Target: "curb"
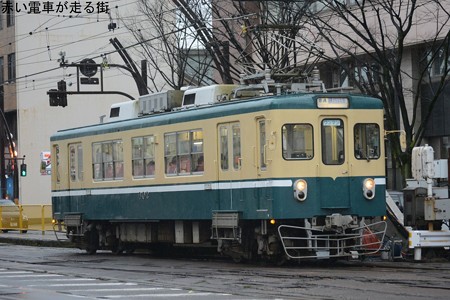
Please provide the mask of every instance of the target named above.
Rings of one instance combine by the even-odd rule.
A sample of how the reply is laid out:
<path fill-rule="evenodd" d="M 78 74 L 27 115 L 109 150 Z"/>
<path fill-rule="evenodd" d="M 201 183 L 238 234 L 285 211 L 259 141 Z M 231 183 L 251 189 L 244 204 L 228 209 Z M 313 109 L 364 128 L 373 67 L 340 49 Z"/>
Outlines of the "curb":
<path fill-rule="evenodd" d="M 62 240 L 52 239 L 40 239 L 33 237 L 20 237 L 10 236 L 12 237 L 4 236 L 7 234 L 0 234 L 0 243 L 5 243 L 19 245 L 31 246 L 52 247 L 71 248 L 75 248 L 75 247 L 70 241 L 66 239 Z"/>

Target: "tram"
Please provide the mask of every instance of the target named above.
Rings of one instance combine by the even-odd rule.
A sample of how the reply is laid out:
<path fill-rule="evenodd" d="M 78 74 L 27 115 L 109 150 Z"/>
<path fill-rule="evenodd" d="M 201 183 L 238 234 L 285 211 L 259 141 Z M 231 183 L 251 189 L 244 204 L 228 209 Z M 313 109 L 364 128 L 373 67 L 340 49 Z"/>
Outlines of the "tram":
<path fill-rule="evenodd" d="M 120 252 L 138 247 L 177 246 L 210 246 L 235 259 L 251 259 L 259 257 L 270 259 L 320 259 L 367 255 L 380 249 L 387 225 L 379 219 L 386 213 L 385 194 L 385 157 L 383 144 L 383 105 L 379 99 L 354 94 L 307 92 L 295 85 L 265 85 L 256 86 L 218 85 L 187 90 L 181 96 L 182 105 L 177 108 L 167 108 L 174 94 L 163 92 L 146 101 L 136 102 L 140 114 L 127 118 L 111 118 L 111 122 L 58 131 L 51 137 L 52 161 L 52 197 L 53 217 L 74 244 L 90 253 L 103 249 Z"/>

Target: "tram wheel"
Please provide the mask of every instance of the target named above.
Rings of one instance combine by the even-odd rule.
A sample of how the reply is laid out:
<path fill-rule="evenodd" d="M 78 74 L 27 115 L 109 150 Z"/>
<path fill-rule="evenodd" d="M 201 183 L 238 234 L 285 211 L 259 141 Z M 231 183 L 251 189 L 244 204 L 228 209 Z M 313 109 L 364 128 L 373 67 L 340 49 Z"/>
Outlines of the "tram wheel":
<path fill-rule="evenodd" d="M 96 253 L 98 249 L 99 245 L 99 236 L 97 230 L 94 228 L 90 228 L 92 229 L 88 230 L 84 233 L 84 237 L 86 244 L 85 251 L 86 249 L 87 254 L 92 255 Z"/>
<path fill-rule="evenodd" d="M 87 254 L 91 255 L 96 254 L 97 250 L 96 248 L 91 247 L 87 246 L 85 250 Z"/>
<path fill-rule="evenodd" d="M 112 247 L 111 250 L 113 254 L 118 255 L 122 254 L 124 251 L 124 250 L 123 246 L 119 243 L 118 243 Z"/>

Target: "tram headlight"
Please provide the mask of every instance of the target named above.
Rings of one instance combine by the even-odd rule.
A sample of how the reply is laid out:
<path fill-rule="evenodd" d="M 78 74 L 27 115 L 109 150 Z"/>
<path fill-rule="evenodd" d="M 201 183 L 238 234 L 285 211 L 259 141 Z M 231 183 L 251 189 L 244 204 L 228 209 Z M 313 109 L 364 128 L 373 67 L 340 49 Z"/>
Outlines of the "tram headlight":
<path fill-rule="evenodd" d="M 307 183 L 304 179 L 300 179 L 294 182 L 294 198 L 302 202 L 307 199 Z"/>
<path fill-rule="evenodd" d="M 363 193 L 365 198 L 370 200 L 374 198 L 375 196 L 375 183 L 374 179 L 370 178 L 366 178 L 363 183 Z"/>

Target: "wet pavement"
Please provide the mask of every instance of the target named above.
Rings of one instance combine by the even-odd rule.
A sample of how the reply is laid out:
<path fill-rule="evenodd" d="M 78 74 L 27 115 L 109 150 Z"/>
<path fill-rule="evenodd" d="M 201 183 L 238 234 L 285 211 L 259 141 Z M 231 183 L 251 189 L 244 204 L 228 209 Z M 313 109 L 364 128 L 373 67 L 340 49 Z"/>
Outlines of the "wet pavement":
<path fill-rule="evenodd" d="M 393 258 L 382 259 L 380 255 L 366 258 L 363 260 L 341 260 L 334 262 L 338 265 L 359 266 L 365 266 L 385 268 L 410 269 L 430 269 L 441 270 L 445 272 L 450 272 L 450 250 L 447 250 L 447 255 L 444 257 L 438 257 L 425 258 L 420 261 L 415 261 L 410 257 L 406 256 L 402 258 L 392 259 Z M 0 243 L 7 243 L 19 245 L 23 245 L 43 247 L 60 247 L 73 248 L 74 246 L 67 238 L 64 232 L 55 232 L 51 230 L 43 231 L 36 231 L 32 230 L 25 233 L 21 233 L 18 231 L 9 231 L 5 233 L 0 231 Z"/>
<path fill-rule="evenodd" d="M 73 246 L 66 237 L 65 233 L 61 232 L 56 232 L 52 230 L 40 231 L 30 230 L 26 233 L 21 233 L 17 231 L 0 232 L 0 243 L 8 243 L 22 245 L 38 246 L 55 247 L 73 247 Z"/>

